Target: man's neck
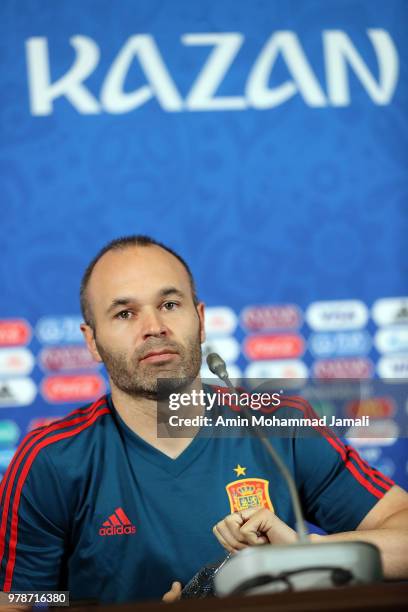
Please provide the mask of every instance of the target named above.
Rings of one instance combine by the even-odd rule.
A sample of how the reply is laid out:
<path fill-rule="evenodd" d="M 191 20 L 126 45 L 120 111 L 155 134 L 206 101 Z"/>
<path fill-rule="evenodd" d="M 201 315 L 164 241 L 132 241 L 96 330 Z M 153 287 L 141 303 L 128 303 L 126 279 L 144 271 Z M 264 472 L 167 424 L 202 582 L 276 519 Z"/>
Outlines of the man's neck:
<path fill-rule="evenodd" d="M 140 396 L 138 397 L 132 396 L 118 389 L 111 381 L 112 400 L 116 410 L 122 419 L 130 429 L 152 446 L 175 460 L 190 444 L 199 430 L 198 426 L 193 429 L 189 426 L 188 437 L 185 438 L 173 435 L 165 423 L 158 424 L 158 405 L 157 400 Z M 201 415 L 205 412 L 203 406 L 188 406 L 178 410 L 177 415 L 192 417 Z M 194 390 L 200 392 L 202 388 L 201 381 L 198 376 L 194 382 L 182 393 L 189 393 Z"/>

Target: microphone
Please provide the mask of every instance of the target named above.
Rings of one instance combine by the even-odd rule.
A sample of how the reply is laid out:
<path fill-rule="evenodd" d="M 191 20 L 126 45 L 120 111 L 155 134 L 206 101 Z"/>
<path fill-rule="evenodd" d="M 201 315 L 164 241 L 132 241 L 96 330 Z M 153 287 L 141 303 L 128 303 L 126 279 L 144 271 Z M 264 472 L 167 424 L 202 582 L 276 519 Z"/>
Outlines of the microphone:
<path fill-rule="evenodd" d="M 215 592 L 219 596 L 273 592 L 284 590 L 301 590 L 336 587 L 352 583 L 370 583 L 382 580 L 382 567 L 380 554 L 377 547 L 368 542 L 347 542 L 313 543 L 309 540 L 298 494 L 293 477 L 275 449 L 260 429 L 252 424 L 252 415 L 250 409 L 244 405 L 239 407 L 247 417 L 252 429 L 265 447 L 288 486 L 295 515 L 295 524 L 299 542 L 295 544 L 283 545 L 268 545 L 247 548 L 227 558 L 214 574 Z M 240 396 L 229 378 L 225 361 L 216 353 L 212 353 L 207 356 L 207 363 L 210 371 L 224 381 L 229 389 Z"/>
<path fill-rule="evenodd" d="M 292 476 L 275 449 L 272 445 L 269 440 L 264 437 L 258 427 L 251 425 L 251 428 L 255 433 L 265 447 L 286 483 L 288 487 L 295 516 L 295 526 L 298 537 L 300 543 L 309 543 L 308 534 L 305 523 L 297 490 Z M 225 361 L 217 353 L 213 352 L 206 357 L 207 364 L 211 372 L 217 376 L 227 384 L 228 388 L 239 396 L 240 395 L 233 385 L 229 378 Z M 239 406 L 248 419 L 251 424 L 252 414 L 248 407 L 244 406 Z"/>
<path fill-rule="evenodd" d="M 208 354 L 206 359 L 209 370 L 221 379 L 228 383 L 229 379 L 227 370 L 226 365 L 224 361 L 219 354 L 213 352 Z"/>

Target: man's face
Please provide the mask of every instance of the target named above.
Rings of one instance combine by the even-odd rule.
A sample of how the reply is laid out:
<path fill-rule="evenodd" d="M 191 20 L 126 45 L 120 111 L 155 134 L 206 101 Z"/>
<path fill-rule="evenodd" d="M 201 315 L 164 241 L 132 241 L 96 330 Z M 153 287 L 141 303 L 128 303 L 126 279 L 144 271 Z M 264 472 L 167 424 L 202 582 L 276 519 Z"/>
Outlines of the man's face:
<path fill-rule="evenodd" d="M 190 384 L 198 375 L 201 364 L 201 344 L 204 340 L 204 304 L 194 305 L 189 278 L 184 266 L 171 254 L 158 246 L 138 247 L 131 246 L 124 249 L 108 252 L 96 264 L 88 284 L 87 293 L 94 320 L 94 333 L 88 325 L 82 327 L 88 346 L 96 360 L 104 362 L 113 385 L 131 396 L 155 398 L 157 393 L 157 378 L 183 379 L 183 384 Z"/>

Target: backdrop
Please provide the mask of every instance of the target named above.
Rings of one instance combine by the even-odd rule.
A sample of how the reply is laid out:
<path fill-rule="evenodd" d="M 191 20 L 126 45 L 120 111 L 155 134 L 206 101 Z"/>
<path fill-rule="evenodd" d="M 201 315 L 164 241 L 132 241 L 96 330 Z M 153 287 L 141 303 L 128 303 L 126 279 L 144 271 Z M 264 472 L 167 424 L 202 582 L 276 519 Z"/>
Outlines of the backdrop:
<path fill-rule="evenodd" d="M 403 379 L 408 377 L 407 194 L 408 126 L 407 35 L 408 9 L 406 1 L 279 0 L 137 0 L 3 0 L 0 7 L 1 117 L 0 181 L 2 194 L 0 279 L 2 290 L 0 330 L 0 472 L 4 471 L 20 439 L 28 430 L 91 400 L 105 390 L 106 375 L 90 360 L 80 338 L 78 292 L 81 273 L 96 251 L 112 238 L 131 233 L 147 233 L 179 251 L 191 265 L 202 298 L 208 306 L 209 345 L 226 357 L 233 375 Z M 398 404 L 387 391 L 371 400 L 370 413 L 378 422 L 378 440 L 355 440 L 365 458 L 407 487 L 407 442 L 395 416 L 407 411 L 407 394 Z"/>

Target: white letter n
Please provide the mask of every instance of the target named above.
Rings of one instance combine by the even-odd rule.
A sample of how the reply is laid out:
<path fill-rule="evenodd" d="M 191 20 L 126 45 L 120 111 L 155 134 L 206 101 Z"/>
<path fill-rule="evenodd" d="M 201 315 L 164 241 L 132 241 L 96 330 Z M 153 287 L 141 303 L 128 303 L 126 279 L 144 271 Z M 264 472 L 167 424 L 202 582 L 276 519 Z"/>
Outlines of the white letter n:
<path fill-rule="evenodd" d="M 399 71 L 399 60 L 396 48 L 390 35 L 383 29 L 368 29 L 368 35 L 376 53 L 379 70 L 379 78 L 377 83 L 370 72 L 345 32 L 338 30 L 325 31 L 323 34 L 325 57 L 328 96 L 333 106 L 347 106 L 350 102 L 350 95 L 349 82 L 347 76 L 347 62 L 351 66 L 373 101 L 379 105 L 385 105 L 389 103 L 395 90 Z"/>

